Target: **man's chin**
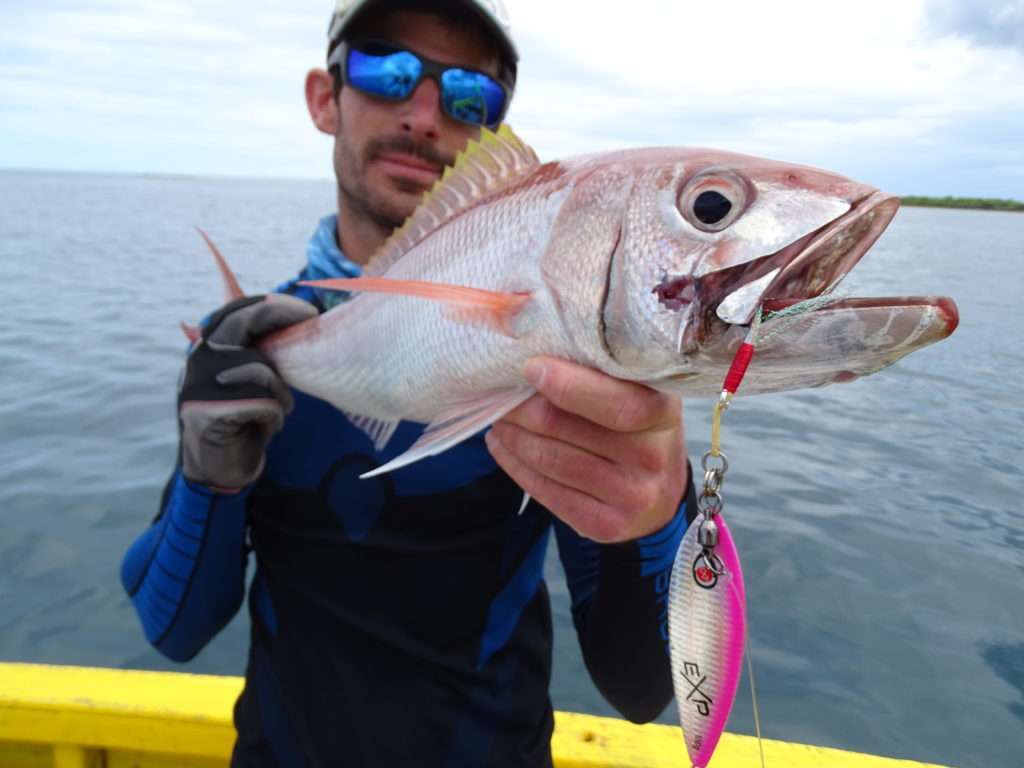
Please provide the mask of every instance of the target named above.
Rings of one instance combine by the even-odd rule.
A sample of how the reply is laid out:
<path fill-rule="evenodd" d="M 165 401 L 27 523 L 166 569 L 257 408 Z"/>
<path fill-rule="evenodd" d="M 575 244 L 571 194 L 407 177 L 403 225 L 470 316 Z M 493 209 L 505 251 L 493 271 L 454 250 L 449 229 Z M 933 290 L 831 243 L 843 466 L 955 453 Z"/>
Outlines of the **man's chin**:
<path fill-rule="evenodd" d="M 393 228 L 401 226 L 405 221 L 416 209 L 422 201 L 425 190 L 421 188 L 404 191 L 395 191 L 374 201 L 372 208 L 377 220 Z"/>

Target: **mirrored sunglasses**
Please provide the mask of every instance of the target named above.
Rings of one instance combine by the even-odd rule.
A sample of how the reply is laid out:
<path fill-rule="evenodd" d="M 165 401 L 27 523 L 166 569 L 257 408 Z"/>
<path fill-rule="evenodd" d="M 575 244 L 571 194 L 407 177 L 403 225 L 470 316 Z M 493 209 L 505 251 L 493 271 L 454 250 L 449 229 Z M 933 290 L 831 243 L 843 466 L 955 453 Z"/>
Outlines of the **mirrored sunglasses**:
<path fill-rule="evenodd" d="M 369 95 L 395 101 L 403 101 L 410 97 L 424 77 L 431 77 L 438 84 L 441 110 L 455 120 L 476 126 L 496 127 L 504 117 L 509 100 L 508 89 L 504 84 L 485 73 L 470 69 L 442 64 L 406 49 L 381 41 L 360 41 L 340 44 L 332 53 L 327 66 L 339 65 L 343 83 Z"/>

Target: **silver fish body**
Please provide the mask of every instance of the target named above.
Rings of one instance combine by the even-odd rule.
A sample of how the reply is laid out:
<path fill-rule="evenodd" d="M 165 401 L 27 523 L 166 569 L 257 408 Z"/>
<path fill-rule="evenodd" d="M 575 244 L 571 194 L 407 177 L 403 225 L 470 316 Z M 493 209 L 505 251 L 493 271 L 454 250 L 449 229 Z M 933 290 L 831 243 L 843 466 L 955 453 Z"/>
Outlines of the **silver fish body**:
<path fill-rule="evenodd" d="M 834 174 L 794 165 L 702 149 L 648 149 L 616 152 L 544 164 L 508 128 L 471 146 L 404 226 L 371 261 L 365 272 L 395 287 L 393 293 L 363 292 L 318 318 L 266 340 L 265 351 L 288 383 L 369 422 L 368 433 L 386 437 L 389 425 L 403 419 L 427 423 L 446 434 L 430 448 L 435 453 L 491 423 L 532 394 L 523 375 L 526 360 L 537 355 L 559 356 L 684 397 L 716 395 L 755 310 L 762 305 L 786 306 L 831 289 L 863 255 L 895 214 L 899 200 Z M 950 299 L 924 297 L 841 302 L 806 314 L 783 333 L 773 334 L 773 320 L 763 323 L 765 339 L 744 383 L 743 394 L 817 386 L 870 374 L 915 350 L 950 335 L 958 319 Z M 445 297 L 446 286 L 461 286 L 523 299 L 522 306 L 499 322 L 491 310 L 456 307 Z M 434 301 L 402 293 L 409 281 L 439 286 Z"/>

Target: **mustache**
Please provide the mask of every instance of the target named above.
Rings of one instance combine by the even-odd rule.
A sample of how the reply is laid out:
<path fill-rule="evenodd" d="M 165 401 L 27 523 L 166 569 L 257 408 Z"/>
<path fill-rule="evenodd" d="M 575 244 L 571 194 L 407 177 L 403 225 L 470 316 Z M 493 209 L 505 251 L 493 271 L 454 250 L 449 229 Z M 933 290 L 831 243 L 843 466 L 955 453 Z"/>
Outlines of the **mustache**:
<path fill-rule="evenodd" d="M 449 157 L 443 154 L 434 145 L 424 142 L 418 141 L 408 136 L 395 136 L 393 137 L 384 137 L 370 140 L 367 145 L 367 157 L 372 158 L 383 153 L 399 153 L 406 154 L 436 166 L 440 170 L 454 162 L 454 156 Z"/>

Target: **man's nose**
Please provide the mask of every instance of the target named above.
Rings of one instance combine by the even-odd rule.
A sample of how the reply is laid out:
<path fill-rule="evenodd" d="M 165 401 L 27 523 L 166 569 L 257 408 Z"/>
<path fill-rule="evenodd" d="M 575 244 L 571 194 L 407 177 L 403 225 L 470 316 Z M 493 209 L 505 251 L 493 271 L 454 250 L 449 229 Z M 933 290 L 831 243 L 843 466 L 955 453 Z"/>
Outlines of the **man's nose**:
<path fill-rule="evenodd" d="M 430 78 L 424 78 L 418 85 L 411 96 L 404 104 L 405 108 L 402 112 L 401 117 L 403 130 L 410 132 L 417 138 L 425 138 L 433 140 L 439 139 L 443 117 L 440 107 L 439 90 L 435 81 Z"/>

